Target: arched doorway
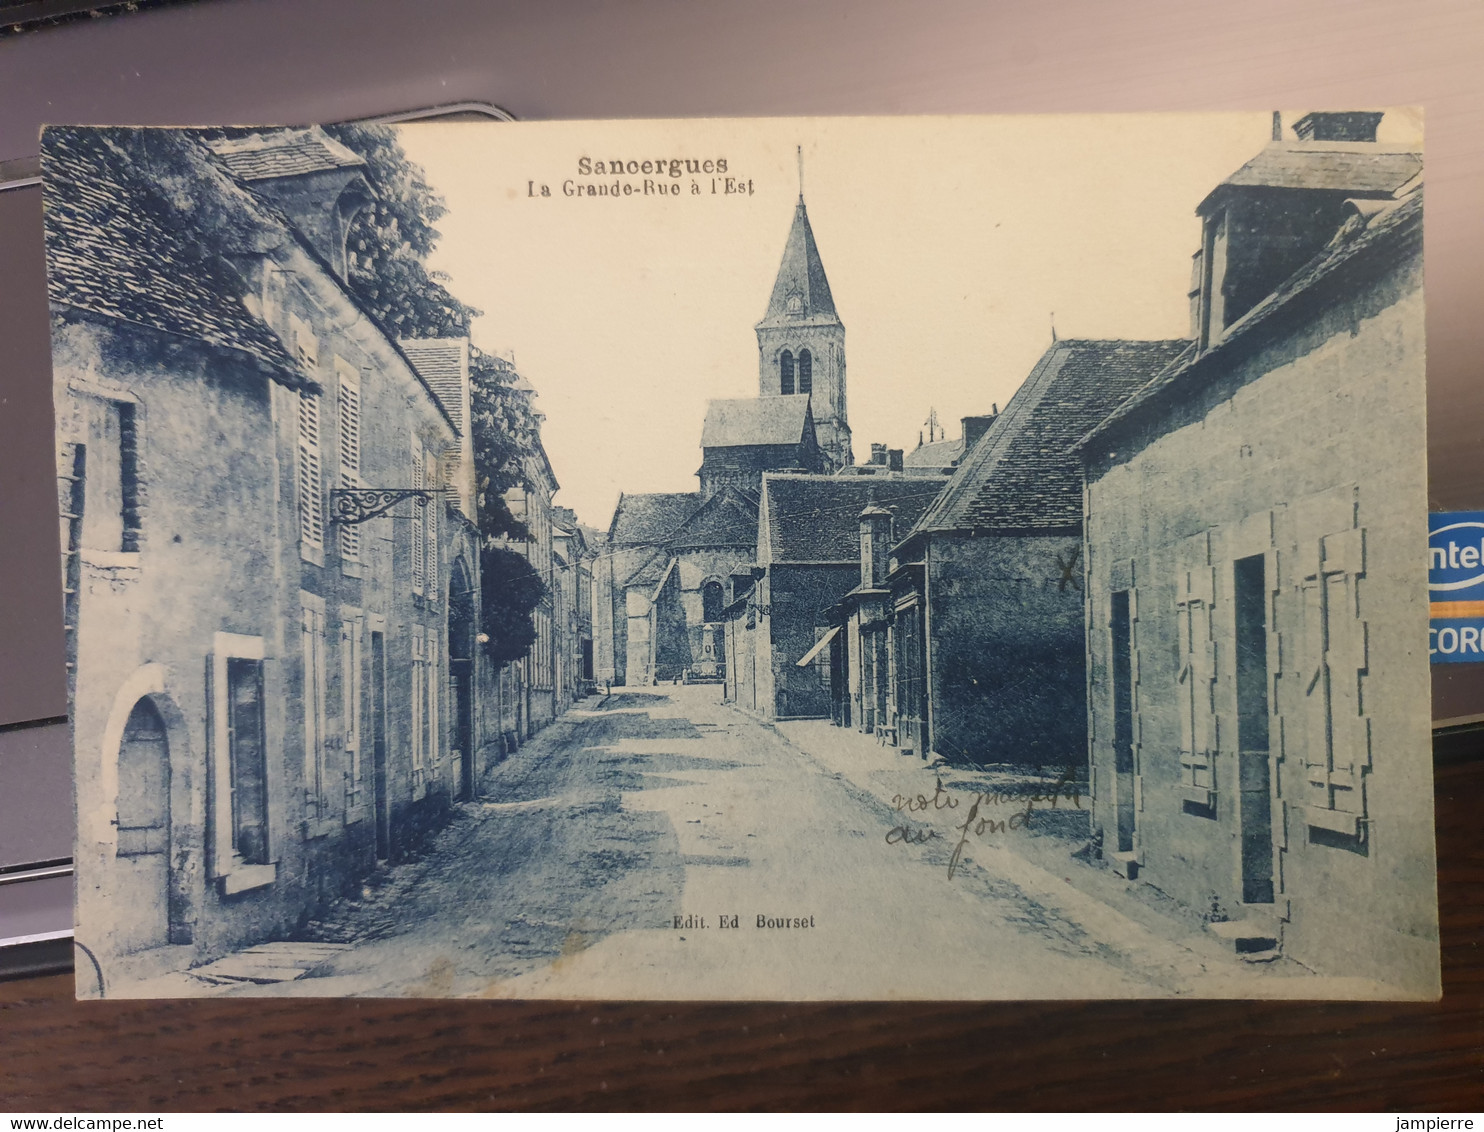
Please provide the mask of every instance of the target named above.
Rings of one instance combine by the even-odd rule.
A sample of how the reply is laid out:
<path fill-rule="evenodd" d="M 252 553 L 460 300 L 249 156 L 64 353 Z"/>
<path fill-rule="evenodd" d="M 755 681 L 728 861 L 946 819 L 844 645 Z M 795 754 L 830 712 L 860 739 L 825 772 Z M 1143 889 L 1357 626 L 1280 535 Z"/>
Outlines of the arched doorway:
<path fill-rule="evenodd" d="M 459 768 L 459 799 L 470 800 L 475 793 L 475 734 L 473 685 L 477 619 L 474 589 L 465 561 L 461 556 L 455 563 L 450 575 L 448 603 L 448 650 L 454 730 L 454 756 Z"/>
<path fill-rule="evenodd" d="M 118 754 L 117 838 L 120 890 L 115 906 L 120 912 L 120 920 L 114 930 L 124 937 L 121 950 L 131 951 L 160 946 L 169 942 L 170 916 L 170 752 L 165 722 L 150 696 L 137 700 L 124 726 Z"/>

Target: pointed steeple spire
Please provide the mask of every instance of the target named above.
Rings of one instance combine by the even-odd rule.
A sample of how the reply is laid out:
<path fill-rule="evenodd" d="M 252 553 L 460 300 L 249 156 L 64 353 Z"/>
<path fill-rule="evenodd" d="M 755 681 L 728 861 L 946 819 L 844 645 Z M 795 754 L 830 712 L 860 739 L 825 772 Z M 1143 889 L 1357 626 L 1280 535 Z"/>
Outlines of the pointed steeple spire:
<path fill-rule="evenodd" d="M 828 282 L 810 224 L 803 197 L 801 180 L 800 195 L 767 311 L 758 327 L 804 322 L 819 324 L 839 321 Z"/>

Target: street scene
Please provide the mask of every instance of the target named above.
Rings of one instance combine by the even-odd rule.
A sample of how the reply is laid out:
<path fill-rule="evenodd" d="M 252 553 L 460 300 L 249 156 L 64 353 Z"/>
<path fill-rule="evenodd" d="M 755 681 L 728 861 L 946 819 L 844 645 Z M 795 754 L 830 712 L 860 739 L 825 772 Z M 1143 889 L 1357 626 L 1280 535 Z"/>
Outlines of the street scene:
<path fill-rule="evenodd" d="M 311 996 L 690 999 L 1429 998 L 1439 993 L 1426 632 L 1421 120 L 1413 111 L 1340 110 L 1256 115 L 150 129 L 57 127 L 43 137 L 62 548 L 77 783 L 78 996 Z"/>
<path fill-rule="evenodd" d="M 739 951 L 767 957 L 781 998 L 847 998 L 861 979 L 885 970 L 882 998 L 922 998 L 944 993 L 939 975 L 923 971 L 922 948 L 931 938 L 935 962 L 954 970 L 960 996 L 981 997 L 1003 986 L 1072 998 L 1101 997 L 1385 994 L 1385 987 L 1320 979 L 1294 963 L 1243 964 L 1170 902 L 1122 898 L 1069 855 L 1087 842 L 1084 782 L 1058 774 L 988 776 L 908 767 L 867 740 L 843 745 L 832 728 L 809 722 L 772 728 L 720 703 L 715 688 L 675 687 L 616 693 L 579 706 L 486 778 L 483 801 L 464 806 L 424 851 L 308 926 L 309 946 L 285 945 L 276 959 L 236 956 L 138 989 L 155 993 L 369 995 L 537 997 L 749 998 L 754 977 L 738 963 Z M 1017 831 L 963 829 L 965 812 L 982 790 L 985 815 L 1031 814 Z M 897 828 L 929 839 L 919 844 L 886 836 Z M 948 868 L 966 831 L 953 878 Z M 904 797 L 929 803 L 910 813 Z"/>

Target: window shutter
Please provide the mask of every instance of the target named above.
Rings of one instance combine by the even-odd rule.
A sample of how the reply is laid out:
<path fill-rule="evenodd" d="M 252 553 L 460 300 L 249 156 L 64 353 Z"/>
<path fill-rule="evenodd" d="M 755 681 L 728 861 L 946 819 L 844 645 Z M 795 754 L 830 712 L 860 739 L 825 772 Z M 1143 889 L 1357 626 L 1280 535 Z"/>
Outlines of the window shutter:
<path fill-rule="evenodd" d="M 324 613 L 307 605 L 302 608 L 303 668 L 304 760 L 306 819 L 316 821 L 324 817 L 324 760 L 326 687 L 324 625 Z"/>
<path fill-rule="evenodd" d="M 427 641 L 425 670 L 428 726 L 428 749 L 430 762 L 436 767 L 439 763 L 442 751 L 437 691 L 438 681 L 438 660 L 439 650 L 436 635 L 430 634 Z"/>
<path fill-rule="evenodd" d="M 1214 686 L 1217 676 L 1217 653 L 1212 634 L 1211 616 L 1214 593 L 1214 569 L 1208 565 L 1200 564 L 1180 572 L 1177 590 L 1177 620 L 1179 631 L 1180 667 L 1177 678 L 1181 711 L 1181 762 L 1182 784 L 1196 791 L 1214 792 L 1216 788 L 1214 762 L 1219 743 L 1214 701 Z M 1199 540 L 1203 549 L 1206 544 L 1205 535 Z"/>
<path fill-rule="evenodd" d="M 420 510 L 415 509 L 411 524 L 411 553 L 412 587 L 414 593 L 421 595 L 424 591 L 424 555 L 425 525 Z M 419 488 L 423 486 L 423 468 L 422 453 L 420 447 L 414 444 L 411 456 L 410 482 L 412 487 Z"/>
<path fill-rule="evenodd" d="M 362 623 L 359 617 L 350 617 L 341 621 L 341 696 L 347 813 L 359 805 L 362 782 L 361 743 L 361 683 Z"/>
<path fill-rule="evenodd" d="M 301 551 L 318 561 L 323 552 L 324 525 L 319 402 L 318 394 L 302 390 L 298 395 L 298 493 Z"/>
<path fill-rule="evenodd" d="M 426 687 L 425 635 L 422 626 L 414 626 L 412 638 L 412 673 L 411 688 L 412 692 L 411 749 L 414 788 L 420 791 L 424 783 L 424 706 Z"/>
<path fill-rule="evenodd" d="M 360 474 L 361 404 L 358 374 L 348 366 L 340 364 L 337 368 L 339 377 L 338 393 L 339 479 L 341 488 L 356 488 L 361 486 Z M 340 554 L 345 561 L 358 562 L 360 556 L 359 527 L 354 524 L 342 524 L 339 528 Z"/>
<path fill-rule="evenodd" d="M 439 587 L 439 554 L 438 521 L 440 496 L 433 496 L 420 507 L 418 516 L 425 528 L 425 590 L 430 599 L 437 599 Z M 430 451 L 424 450 L 422 467 L 423 487 L 434 488 L 440 486 L 437 482 L 437 460 Z"/>
<path fill-rule="evenodd" d="M 1310 824 L 1351 834 L 1357 833 L 1356 820 L 1366 815 L 1362 776 L 1370 764 L 1370 726 L 1363 710 L 1360 681 L 1368 668 L 1368 625 L 1359 615 L 1357 580 L 1364 572 L 1365 530 L 1352 528 L 1320 539 L 1307 558 L 1310 572 L 1300 584 L 1305 617 L 1302 668 L 1306 726 L 1304 762 L 1307 770 Z"/>

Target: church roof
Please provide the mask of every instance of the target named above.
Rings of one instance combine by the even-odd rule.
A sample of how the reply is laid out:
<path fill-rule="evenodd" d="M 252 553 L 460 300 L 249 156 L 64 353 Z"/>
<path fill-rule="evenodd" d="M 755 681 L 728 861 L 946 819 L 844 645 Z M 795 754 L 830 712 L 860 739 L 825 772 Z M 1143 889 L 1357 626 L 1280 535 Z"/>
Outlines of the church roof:
<path fill-rule="evenodd" d="M 801 194 L 795 213 L 766 313 L 758 327 L 805 323 L 838 323 L 839 319 Z M 800 300 L 799 308 L 791 312 L 789 308 L 789 295 L 797 295 Z"/>
<path fill-rule="evenodd" d="M 664 576 L 671 558 L 668 552 L 656 552 L 622 582 L 624 588 L 639 586 L 651 587 L 657 584 Z"/>
<path fill-rule="evenodd" d="M 1173 362 L 1189 345 L 1188 341 L 1071 340 L 1056 341 L 1043 355 L 994 424 L 965 457 L 933 506 L 921 518 L 914 532 L 986 529 L 1060 529 L 1079 525 L 1083 519 L 1082 470 L 1076 443 L 1118 406 Z"/>
<path fill-rule="evenodd" d="M 848 563 L 860 561 L 860 514 L 872 503 L 893 513 L 897 531 L 906 533 L 943 488 L 943 480 L 926 478 L 878 479 L 871 477 L 808 476 L 770 473 L 764 476 L 765 511 L 767 515 L 766 548 L 759 546 L 759 560 L 771 563 Z"/>
<path fill-rule="evenodd" d="M 621 494 L 609 531 L 609 542 L 615 546 L 626 545 L 659 544 L 665 542 L 697 508 L 701 502 L 700 492 L 683 493 L 655 493 Z"/>
<path fill-rule="evenodd" d="M 809 394 L 795 394 L 759 398 L 715 399 L 708 403 L 701 444 L 702 449 L 759 445 L 796 445 L 804 438 L 806 428 L 812 421 Z"/>
<path fill-rule="evenodd" d="M 728 486 L 717 493 L 690 516 L 669 538 L 668 545 L 672 551 L 705 547 L 753 547 L 756 543 L 759 496 Z"/>

